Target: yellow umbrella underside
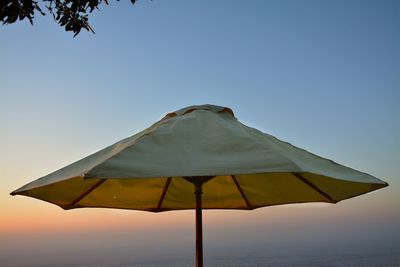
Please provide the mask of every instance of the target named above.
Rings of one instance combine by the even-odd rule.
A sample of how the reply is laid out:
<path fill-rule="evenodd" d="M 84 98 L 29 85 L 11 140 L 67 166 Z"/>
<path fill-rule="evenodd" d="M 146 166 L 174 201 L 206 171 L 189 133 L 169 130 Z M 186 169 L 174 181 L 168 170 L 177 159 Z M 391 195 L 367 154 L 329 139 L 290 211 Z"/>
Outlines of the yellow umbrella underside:
<path fill-rule="evenodd" d="M 384 187 L 380 184 L 360 183 L 329 178 L 318 175 L 306 173 L 270 173 L 266 174 L 256 174 L 221 176 L 215 177 L 203 184 L 202 209 L 253 209 L 266 206 L 292 203 L 319 202 L 335 203 L 342 200 Z M 171 210 L 195 209 L 195 202 L 193 185 L 182 177 L 156 178 L 111 179 L 84 179 L 78 177 L 21 192 L 17 194 L 30 196 L 50 202 L 66 209 L 86 207 L 100 207 L 141 210 L 157 212 Z"/>

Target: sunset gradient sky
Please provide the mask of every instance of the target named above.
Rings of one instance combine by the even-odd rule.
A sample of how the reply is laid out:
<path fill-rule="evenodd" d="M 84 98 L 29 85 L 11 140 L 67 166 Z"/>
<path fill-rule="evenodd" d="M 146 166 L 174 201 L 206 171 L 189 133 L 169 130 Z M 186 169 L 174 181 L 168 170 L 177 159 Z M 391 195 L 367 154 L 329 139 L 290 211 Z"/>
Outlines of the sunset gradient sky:
<path fill-rule="evenodd" d="M 213 104 L 231 107 L 240 121 L 314 153 L 378 177 L 391 185 L 387 188 L 335 204 L 308 204 L 271 207 L 250 211 L 204 211 L 204 236 L 205 256 L 253 251 L 256 247 L 262 253 L 281 248 L 289 249 L 322 247 L 339 249 L 368 244 L 373 249 L 382 247 L 400 252 L 400 7 L 400 1 L 341 0 L 337 1 L 227 1 L 149 1 L 143 0 L 132 6 L 127 1 L 113 2 L 92 14 L 91 21 L 96 35 L 85 32 L 74 38 L 56 25 L 50 16 L 38 16 L 33 27 L 26 22 L 0 27 L 0 217 L 0 266 L 27 266 L 59 263 L 88 264 L 132 262 L 143 259 L 194 256 L 194 211 L 155 213 L 106 209 L 81 209 L 65 211 L 56 206 L 32 198 L 9 196 L 10 191 L 148 127 L 169 112 L 194 104 Z"/>

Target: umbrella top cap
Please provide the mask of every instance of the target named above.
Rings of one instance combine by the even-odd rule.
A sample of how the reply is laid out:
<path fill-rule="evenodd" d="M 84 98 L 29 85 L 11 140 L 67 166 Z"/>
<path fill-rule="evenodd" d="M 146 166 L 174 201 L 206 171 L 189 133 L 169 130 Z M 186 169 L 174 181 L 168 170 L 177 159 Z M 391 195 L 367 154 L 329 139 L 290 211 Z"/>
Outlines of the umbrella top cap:
<path fill-rule="evenodd" d="M 180 116 L 199 110 L 204 110 L 216 113 L 227 113 L 234 117 L 234 113 L 233 112 L 230 108 L 226 107 L 219 106 L 207 104 L 203 105 L 197 105 L 189 106 L 173 112 L 168 113 L 163 119 L 166 119 L 171 118 L 176 116 Z"/>

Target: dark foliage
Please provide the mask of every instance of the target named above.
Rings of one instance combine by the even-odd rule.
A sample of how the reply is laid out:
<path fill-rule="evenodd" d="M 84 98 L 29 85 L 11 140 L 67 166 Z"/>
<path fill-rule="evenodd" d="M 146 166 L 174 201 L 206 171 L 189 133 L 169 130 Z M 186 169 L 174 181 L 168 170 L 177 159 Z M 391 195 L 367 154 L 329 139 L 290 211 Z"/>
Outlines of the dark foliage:
<path fill-rule="evenodd" d="M 108 0 L 42 0 L 45 10 L 54 17 L 55 21 L 67 31 L 72 31 L 75 37 L 83 29 L 95 33 L 89 24 L 88 19 L 89 14 L 99 7 L 103 3 L 108 4 Z M 39 13 L 44 16 L 43 8 L 39 6 L 38 1 L 30 0 L 0 0 L 0 19 L 3 24 L 12 24 L 19 20 L 28 19 L 32 25 L 35 14 Z M 138 0 L 130 0 L 132 4 Z"/>

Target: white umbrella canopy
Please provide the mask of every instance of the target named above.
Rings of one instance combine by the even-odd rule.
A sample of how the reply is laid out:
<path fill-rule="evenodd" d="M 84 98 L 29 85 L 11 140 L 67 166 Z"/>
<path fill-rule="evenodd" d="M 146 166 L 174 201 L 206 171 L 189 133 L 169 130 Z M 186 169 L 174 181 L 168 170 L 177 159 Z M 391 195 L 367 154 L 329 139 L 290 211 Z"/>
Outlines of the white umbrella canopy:
<path fill-rule="evenodd" d="M 88 207 L 98 207 L 142 210 L 156 212 L 171 210 L 196 209 L 196 266 L 203 267 L 202 230 L 202 209 L 252 209 L 272 205 L 311 202 L 326 202 L 333 203 L 384 187 L 388 184 L 368 174 L 341 165 L 308 152 L 241 123 L 235 118 L 231 108 L 209 105 L 188 107 L 168 114 L 158 122 L 141 132 L 112 145 L 61 169 L 36 180 L 12 192 L 11 195 L 25 195 L 53 203 L 65 209 Z"/>
<path fill-rule="evenodd" d="M 85 207 L 105 207 L 143 210 L 156 212 L 160 211 L 195 208 L 195 199 L 193 195 L 193 187 L 184 177 L 210 176 L 215 177 L 203 185 L 202 209 L 252 209 L 265 206 L 291 203 L 314 202 L 336 202 L 387 186 L 388 184 L 370 175 L 341 165 L 308 152 L 241 123 L 235 118 L 231 109 L 212 105 L 201 105 L 188 107 L 168 114 L 158 122 L 141 132 L 112 145 L 74 163 L 30 183 L 14 191 L 12 195 L 25 195 L 51 202 L 65 209 Z"/>

